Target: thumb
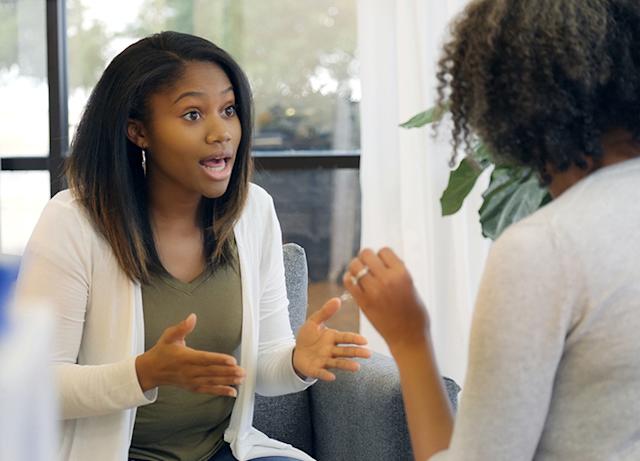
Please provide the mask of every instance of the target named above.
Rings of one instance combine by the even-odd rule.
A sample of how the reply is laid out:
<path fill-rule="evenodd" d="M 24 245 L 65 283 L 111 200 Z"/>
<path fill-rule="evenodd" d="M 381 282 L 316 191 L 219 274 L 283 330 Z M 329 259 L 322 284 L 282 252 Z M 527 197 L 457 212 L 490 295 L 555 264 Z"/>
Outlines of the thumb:
<path fill-rule="evenodd" d="M 196 324 L 197 318 L 196 314 L 191 313 L 188 317 L 179 323 L 168 328 L 164 332 L 161 338 L 162 341 L 166 343 L 171 343 L 175 342 L 184 341 L 187 335 L 191 333 L 194 329 Z"/>
<path fill-rule="evenodd" d="M 340 309 L 341 305 L 341 300 L 338 298 L 332 298 L 326 302 L 324 306 L 309 317 L 309 320 L 313 321 L 314 323 L 321 324 L 325 322 L 329 319 Z"/>

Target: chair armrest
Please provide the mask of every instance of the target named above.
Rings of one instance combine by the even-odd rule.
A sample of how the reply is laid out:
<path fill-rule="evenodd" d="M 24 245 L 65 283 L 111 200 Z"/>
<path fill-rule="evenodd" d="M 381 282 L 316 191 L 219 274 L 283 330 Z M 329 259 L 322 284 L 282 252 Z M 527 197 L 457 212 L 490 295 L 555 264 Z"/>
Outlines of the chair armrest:
<path fill-rule="evenodd" d="M 393 360 L 375 352 L 370 359 L 361 361 L 361 370 L 355 373 L 336 371 L 337 380 L 333 382 L 319 382 L 310 388 L 311 394 L 311 413 L 313 417 L 315 454 L 318 461 L 340 460 L 367 461 L 376 459 L 383 460 L 413 460 L 411 446 L 404 411 L 397 368 Z"/>
<path fill-rule="evenodd" d="M 259 395 L 255 396 L 253 424 L 255 428 L 280 441 L 288 443 L 310 454 L 314 453 L 312 419 L 310 415 L 309 390 L 275 397 L 267 397 Z"/>
<path fill-rule="evenodd" d="M 337 381 L 331 382 L 319 382 L 310 388 L 311 402 L 311 413 L 313 417 L 315 454 L 318 461 L 340 460 L 369 461 L 373 459 L 387 460 L 413 460 L 410 439 L 403 404 L 398 370 L 393 359 L 375 352 L 369 360 L 360 360 L 361 370 L 355 373 L 337 371 Z M 460 388 L 453 380 L 444 377 L 444 383 L 454 410 L 457 405 L 457 394 Z"/>

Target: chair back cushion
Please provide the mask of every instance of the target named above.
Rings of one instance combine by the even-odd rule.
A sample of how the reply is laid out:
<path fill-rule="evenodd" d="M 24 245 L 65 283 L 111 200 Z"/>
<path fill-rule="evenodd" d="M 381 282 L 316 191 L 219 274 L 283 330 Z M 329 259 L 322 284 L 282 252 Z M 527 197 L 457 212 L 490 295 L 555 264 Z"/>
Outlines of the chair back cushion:
<path fill-rule="evenodd" d="M 308 269 L 305 250 L 302 247 L 294 243 L 287 243 L 283 245 L 283 250 L 285 274 L 287 294 L 289 301 L 289 313 L 292 329 L 295 336 L 300 327 L 304 322 L 306 318 L 308 299 Z"/>
<path fill-rule="evenodd" d="M 313 432 L 310 413 L 309 392 L 305 391 L 276 397 L 267 397 L 256 395 L 253 425 L 259 430 L 271 437 L 290 444 L 308 453 L 313 456 Z M 308 273 L 305 249 L 294 243 L 286 243 L 283 247 L 285 274 L 287 293 L 289 301 L 289 313 L 291 325 L 295 335 L 305 320 L 307 308 L 307 301 Z"/>

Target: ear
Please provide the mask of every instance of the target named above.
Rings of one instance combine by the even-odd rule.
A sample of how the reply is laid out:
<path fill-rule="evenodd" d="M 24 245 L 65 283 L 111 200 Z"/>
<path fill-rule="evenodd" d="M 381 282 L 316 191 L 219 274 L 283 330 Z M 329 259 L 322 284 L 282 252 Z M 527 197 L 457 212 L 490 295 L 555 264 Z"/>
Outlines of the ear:
<path fill-rule="evenodd" d="M 129 119 L 127 125 L 127 136 L 130 141 L 139 147 L 146 149 L 149 144 L 146 131 L 142 122 L 138 120 L 134 119 Z"/>

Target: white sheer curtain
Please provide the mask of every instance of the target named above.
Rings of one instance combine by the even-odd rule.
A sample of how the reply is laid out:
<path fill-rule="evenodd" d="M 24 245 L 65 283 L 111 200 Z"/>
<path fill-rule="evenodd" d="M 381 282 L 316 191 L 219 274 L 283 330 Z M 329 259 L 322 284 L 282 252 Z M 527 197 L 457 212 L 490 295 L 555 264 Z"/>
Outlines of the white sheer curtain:
<path fill-rule="evenodd" d="M 377 249 L 388 245 L 401 256 L 409 268 L 420 293 L 429 309 L 436 352 L 442 373 L 462 383 L 466 366 L 469 328 L 474 299 L 489 243 L 482 238 L 477 212 L 481 203 L 480 190 L 487 179 L 482 177 L 462 210 L 452 217 L 441 217 L 439 199 L 448 179 L 448 161 L 451 150 L 446 135 L 437 140 L 432 139 L 430 128 L 405 130 L 397 125 L 434 104 L 436 93 L 436 68 L 448 21 L 465 6 L 466 0 L 358 0 L 358 33 L 362 88 L 361 127 L 362 246 Z M 361 332 L 368 337 L 373 350 L 389 353 L 383 341 L 366 319 L 361 315 Z"/>

